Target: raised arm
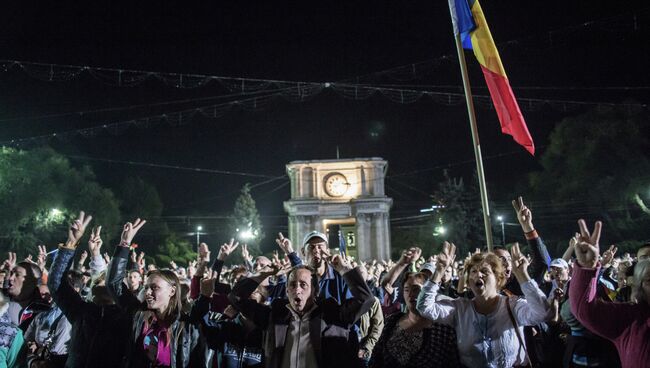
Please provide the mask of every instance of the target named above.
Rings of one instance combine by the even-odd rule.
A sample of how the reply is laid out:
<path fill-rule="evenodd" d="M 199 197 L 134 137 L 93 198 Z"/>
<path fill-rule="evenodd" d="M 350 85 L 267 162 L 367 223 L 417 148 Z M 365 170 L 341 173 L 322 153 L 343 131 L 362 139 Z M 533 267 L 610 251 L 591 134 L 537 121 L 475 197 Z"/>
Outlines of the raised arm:
<path fill-rule="evenodd" d="M 360 273 L 359 269 L 352 267 L 349 260 L 345 257 L 336 253 L 330 258 L 329 262 L 336 272 L 338 272 L 345 280 L 352 297 L 347 299 L 343 300 L 339 307 L 338 319 L 343 323 L 352 324 L 356 322 L 361 316 L 370 310 L 375 300 L 367 284 Z"/>
<path fill-rule="evenodd" d="M 530 277 L 537 281 L 541 282 L 544 273 L 550 266 L 551 259 L 546 246 L 533 225 L 532 216 L 532 211 L 524 204 L 522 196 L 517 198 L 518 199 L 512 201 L 512 204 L 527 241 L 532 254 L 532 263 L 530 266 Z"/>
<path fill-rule="evenodd" d="M 81 211 L 78 219 L 73 222 L 68 233 L 68 238 L 66 242 L 60 245 L 58 250 L 50 267 L 48 279 L 48 287 L 55 302 L 61 309 L 65 316 L 70 322 L 74 321 L 86 304 L 81 297 L 70 285 L 65 278 L 65 273 L 71 266 L 79 240 L 82 237 L 86 227 L 92 218 L 92 216 L 87 216 Z"/>
<path fill-rule="evenodd" d="M 426 282 L 417 299 L 417 309 L 422 316 L 434 320 L 444 321 L 450 325 L 455 311 L 455 305 L 453 300 L 449 301 L 436 301 L 441 279 L 445 271 L 453 262 L 455 258 L 456 246 L 452 243 L 445 242 L 441 253 L 436 258 L 436 268 L 430 280 Z"/>
<path fill-rule="evenodd" d="M 228 296 L 230 303 L 246 317 L 253 321 L 256 326 L 263 329 L 266 328 L 269 320 L 271 309 L 270 307 L 257 303 L 250 299 L 250 295 L 254 292 L 261 282 L 270 276 L 277 274 L 281 270 L 274 268 L 262 272 L 258 275 L 249 278 L 243 277 L 235 284 L 231 292 Z"/>
<path fill-rule="evenodd" d="M 409 265 L 417 261 L 421 255 L 422 251 L 419 247 L 413 247 L 406 250 L 404 250 L 399 260 L 388 272 L 381 281 L 381 285 L 388 293 L 392 295 L 394 291 L 393 286 L 397 281 L 402 273 L 406 270 Z"/>
<path fill-rule="evenodd" d="M 288 256 L 292 267 L 298 266 L 303 264 L 302 260 L 297 253 L 293 248 L 290 239 L 284 237 L 282 233 L 280 232 L 276 241 L 278 245 L 284 252 L 286 256 Z"/>
<path fill-rule="evenodd" d="M 101 233 L 101 226 L 92 229 L 91 235 L 88 244 L 91 259 L 89 265 L 91 276 L 95 277 L 107 269 L 107 264 L 105 260 L 101 254 L 101 247 L 103 244 L 100 233 Z"/>
<path fill-rule="evenodd" d="M 578 221 L 580 233 L 575 246 L 575 253 L 577 260 L 569 290 L 571 310 L 575 316 L 586 328 L 595 333 L 611 340 L 618 338 L 623 331 L 637 318 L 635 306 L 627 303 L 605 302 L 597 298 L 598 277 L 600 268 L 599 261 L 599 242 L 602 226 L 601 222 L 597 220 L 592 234 L 588 229 L 583 219 Z"/>
<path fill-rule="evenodd" d="M 106 285 L 109 292 L 113 297 L 117 304 L 128 310 L 141 309 L 145 305 L 136 298 L 131 292 L 125 289 L 124 279 L 126 275 L 128 261 L 131 243 L 135 235 L 146 222 L 138 218 L 134 223 L 127 222 L 124 226 L 120 243 L 116 248 L 113 258 L 108 268 Z"/>
<path fill-rule="evenodd" d="M 524 294 L 525 298 L 521 298 L 517 299 L 514 307 L 513 312 L 517 319 L 519 324 L 531 326 L 545 321 L 549 315 L 550 307 L 543 292 L 539 288 L 536 282 L 532 280 L 528 273 L 529 263 L 527 259 L 521 252 L 518 244 L 514 244 L 510 251 L 513 264 L 513 272 L 519 283 Z"/>

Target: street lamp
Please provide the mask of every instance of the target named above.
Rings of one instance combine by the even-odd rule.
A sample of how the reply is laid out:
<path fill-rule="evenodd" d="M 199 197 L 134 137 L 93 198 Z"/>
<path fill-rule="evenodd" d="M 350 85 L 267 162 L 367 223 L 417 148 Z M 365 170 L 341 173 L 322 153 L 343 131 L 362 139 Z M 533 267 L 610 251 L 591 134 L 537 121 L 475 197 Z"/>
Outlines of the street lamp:
<path fill-rule="evenodd" d="M 200 244 L 200 233 L 203 229 L 202 226 L 198 225 L 196 229 L 196 238 L 197 250 Z"/>
<path fill-rule="evenodd" d="M 505 233 L 504 220 L 503 216 L 499 216 L 498 215 L 497 220 L 500 221 L 501 226 L 502 238 L 502 245 L 505 246 Z"/>

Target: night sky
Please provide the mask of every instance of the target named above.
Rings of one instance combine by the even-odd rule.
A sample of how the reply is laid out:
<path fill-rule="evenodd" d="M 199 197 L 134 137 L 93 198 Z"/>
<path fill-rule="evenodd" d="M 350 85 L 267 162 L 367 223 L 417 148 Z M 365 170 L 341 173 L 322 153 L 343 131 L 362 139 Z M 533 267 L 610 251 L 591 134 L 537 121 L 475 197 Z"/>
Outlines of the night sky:
<path fill-rule="evenodd" d="M 4 8 L 0 17 L 0 59 L 149 71 L 310 82 L 340 82 L 461 94 L 461 82 L 446 1 L 267 2 L 245 1 L 174 5 L 167 2 L 93 2 L 78 6 L 22 1 Z M 292 160 L 333 159 L 338 147 L 342 158 L 381 156 L 389 161 L 387 194 L 395 199 L 393 218 L 412 215 L 430 204 L 429 195 L 447 167 L 452 175 L 471 178 L 473 154 L 464 101 L 450 106 L 425 96 L 413 104 L 396 104 L 379 93 L 363 101 L 346 98 L 330 88 L 304 102 L 291 102 L 281 98 L 269 100 L 256 109 L 233 108 L 218 120 L 197 116 L 178 125 L 170 123 L 140 127 L 128 127 L 114 134 L 103 132 L 92 137 L 77 136 L 70 139 L 27 142 L 25 148 L 47 144 L 70 157 L 75 164 L 91 164 L 103 184 L 112 186 L 131 174 L 157 185 L 165 206 L 164 216 L 225 215 L 231 210 L 238 190 L 246 182 L 259 183 L 285 173 L 284 165 Z M 521 107 L 541 156 L 550 131 L 563 118 L 597 106 L 577 107 L 563 101 L 648 103 L 650 9 L 640 1 L 606 2 L 582 1 L 521 2 L 512 0 L 482 1 L 482 6 L 516 97 L 546 100 L 530 109 Z M 86 72 L 67 82 L 44 82 L 15 67 L 0 74 L 0 141 L 43 135 L 211 105 L 242 97 L 218 97 L 233 93 L 216 82 L 194 89 L 176 89 L 153 77 L 134 87 L 115 87 L 97 80 Z M 537 159 L 500 132 L 495 111 L 478 103 L 477 114 L 489 191 L 498 211 L 506 211 L 515 181 L 539 167 Z M 268 233 L 287 228 L 281 202 L 290 196 L 286 178 L 257 186 L 253 192 Z M 109 162 L 105 159 L 252 173 L 259 176 L 228 175 Z M 466 54 L 475 95 L 488 95 L 475 58 Z M 137 105 L 146 105 L 128 109 L 50 117 L 44 116 Z M 187 231 L 192 223 L 168 219 L 175 230 Z M 151 106 L 165 101 L 193 100 L 189 102 Z M 202 222 L 216 229 L 222 222 Z"/>

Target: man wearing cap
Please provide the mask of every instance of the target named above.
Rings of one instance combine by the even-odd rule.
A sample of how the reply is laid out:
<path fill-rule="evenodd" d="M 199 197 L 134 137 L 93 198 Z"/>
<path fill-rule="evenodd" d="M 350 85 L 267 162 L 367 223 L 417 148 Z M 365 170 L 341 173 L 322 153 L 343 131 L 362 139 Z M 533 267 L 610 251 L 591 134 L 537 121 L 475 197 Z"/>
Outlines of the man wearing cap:
<path fill-rule="evenodd" d="M 320 293 L 319 294 L 319 299 L 334 299 L 339 304 L 352 297 L 346 282 L 340 274 L 329 264 L 330 252 L 326 234 L 316 231 L 312 231 L 304 237 L 302 245 L 302 253 L 307 264 L 315 270 L 318 276 Z M 292 266 L 296 266 L 302 264 L 302 260 L 297 255 L 292 246 L 291 241 L 280 233 L 276 242 L 280 247 L 289 257 Z M 273 295 L 282 295 L 281 290 L 274 290 Z M 277 284 L 276 288 L 280 287 L 284 288 L 284 284 Z"/>

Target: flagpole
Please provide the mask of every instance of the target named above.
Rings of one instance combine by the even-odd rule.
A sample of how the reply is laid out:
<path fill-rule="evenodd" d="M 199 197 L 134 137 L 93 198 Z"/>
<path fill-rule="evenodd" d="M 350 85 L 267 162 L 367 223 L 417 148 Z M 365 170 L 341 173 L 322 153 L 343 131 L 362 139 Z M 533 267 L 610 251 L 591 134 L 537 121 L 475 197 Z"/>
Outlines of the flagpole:
<path fill-rule="evenodd" d="M 460 36 L 461 35 L 455 32 L 455 42 L 458 55 L 465 94 L 473 143 L 474 150 L 479 183 L 481 201 L 482 205 L 485 231 L 487 243 L 488 251 L 493 251 L 493 242 L 491 224 L 491 217 L 490 212 L 483 166 L 481 150 L 471 90 L 464 53 Z"/>

